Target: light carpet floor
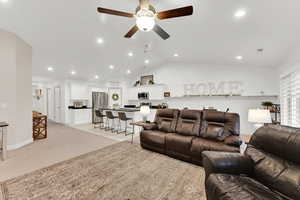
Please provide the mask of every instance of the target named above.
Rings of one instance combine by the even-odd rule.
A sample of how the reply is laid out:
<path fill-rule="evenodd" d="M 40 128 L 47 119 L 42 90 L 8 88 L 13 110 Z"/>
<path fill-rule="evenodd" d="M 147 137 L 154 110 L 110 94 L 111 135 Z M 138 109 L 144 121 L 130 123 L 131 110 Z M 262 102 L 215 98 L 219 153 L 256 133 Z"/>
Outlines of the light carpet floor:
<path fill-rule="evenodd" d="M 0 161 L 0 181 L 6 180 L 41 168 L 46 167 L 55 163 L 63 161 L 77 156 L 83 154 L 100 149 L 102 148 L 119 142 L 118 140 L 109 139 L 109 138 L 87 133 L 87 132 L 65 126 L 57 123 L 49 122 L 48 127 L 48 138 L 44 140 L 36 141 L 31 144 L 16 150 L 8 152 L 8 158 L 5 162 Z"/>
<path fill-rule="evenodd" d="M 200 167 L 174 159 L 168 157 L 163 155 L 142 149 L 139 144 L 132 144 L 128 142 L 122 142 L 104 148 L 51 166 L 1 183 L 2 200 L 44 200 L 48 199 L 71 200 L 155 200 L 205 200 L 204 178 L 205 176 L 204 170 Z"/>
<path fill-rule="evenodd" d="M 105 131 L 102 129 L 98 128 L 94 128 L 93 124 L 81 124 L 79 125 L 72 125 L 71 127 L 87 132 L 93 134 L 100 136 L 102 136 L 111 139 L 116 140 L 120 142 L 125 141 L 131 141 L 132 139 L 132 135 L 125 135 L 125 133 L 119 133 L 121 134 L 113 133 L 110 131 Z M 137 141 L 138 141 L 139 137 L 139 134 L 135 133 L 137 134 L 134 134 L 134 140 Z M 138 128 L 140 127 L 136 127 L 136 129 Z M 129 131 L 131 131 L 130 129 Z"/>

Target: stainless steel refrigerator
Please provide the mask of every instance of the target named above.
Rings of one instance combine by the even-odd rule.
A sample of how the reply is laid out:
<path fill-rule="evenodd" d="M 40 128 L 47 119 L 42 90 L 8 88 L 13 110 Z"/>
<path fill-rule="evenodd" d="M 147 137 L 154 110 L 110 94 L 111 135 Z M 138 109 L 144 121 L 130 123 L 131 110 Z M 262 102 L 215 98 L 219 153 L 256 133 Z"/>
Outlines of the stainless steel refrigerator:
<path fill-rule="evenodd" d="M 92 122 L 94 123 L 96 123 L 102 120 L 100 119 L 96 116 L 95 111 L 98 109 L 108 108 L 108 94 L 103 92 L 92 92 Z"/>

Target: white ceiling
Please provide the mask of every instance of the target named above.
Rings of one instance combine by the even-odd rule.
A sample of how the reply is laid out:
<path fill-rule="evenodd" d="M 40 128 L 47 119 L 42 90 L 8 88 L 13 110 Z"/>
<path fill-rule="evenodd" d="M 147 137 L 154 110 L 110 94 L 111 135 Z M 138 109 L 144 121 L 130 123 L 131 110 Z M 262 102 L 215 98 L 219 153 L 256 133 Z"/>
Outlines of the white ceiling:
<path fill-rule="evenodd" d="M 150 60 L 149 68 L 170 61 L 174 62 L 201 63 L 243 66 L 274 67 L 281 63 L 290 51 L 299 44 L 300 26 L 300 0 L 183 0 L 179 1 L 169 0 L 149 0 L 158 11 L 190 5 L 194 5 L 194 16 L 160 21 L 158 22 L 172 37 L 165 42 L 154 33 L 138 33 L 134 39 L 126 39 L 122 37 L 135 23 L 134 19 L 115 16 L 98 14 L 96 10 L 98 6 L 129 12 L 134 12 L 139 0 L 25 0 L 9 0 L 6 4 L 0 2 L 0 28 L 14 32 L 32 45 L 34 53 L 33 75 L 60 78 L 71 78 L 70 71 L 75 69 L 78 73 L 75 77 L 83 79 L 92 79 L 94 75 L 98 74 L 101 80 L 111 80 L 125 78 L 127 69 L 131 70 L 133 74 L 143 69 L 145 58 Z M 248 13 L 243 19 L 234 19 L 234 13 L 239 9 L 245 9 Z M 150 51 L 145 54 L 144 49 L 145 44 L 150 44 Z M 100 45 L 96 42 L 98 37 L 104 38 L 104 43 Z M 47 72 L 47 66 L 54 66 L 54 72 Z M 243 56 L 244 60 L 238 61 L 234 58 L 239 55 Z M 126 55 L 131 50 L 135 55 L 131 58 Z M 259 54 L 256 50 L 264 47 L 264 52 Z M 111 64 L 116 65 L 114 70 L 108 69 Z M 174 52 L 180 54 L 178 58 L 173 57 Z"/>

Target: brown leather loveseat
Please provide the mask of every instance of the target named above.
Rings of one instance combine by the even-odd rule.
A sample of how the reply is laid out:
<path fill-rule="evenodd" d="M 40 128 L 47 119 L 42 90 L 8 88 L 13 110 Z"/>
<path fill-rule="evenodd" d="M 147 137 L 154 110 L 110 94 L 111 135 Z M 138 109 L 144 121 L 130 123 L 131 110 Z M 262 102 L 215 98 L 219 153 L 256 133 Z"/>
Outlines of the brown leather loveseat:
<path fill-rule="evenodd" d="M 244 155 L 235 153 L 209 152 L 203 152 L 203 163 L 206 173 L 206 192 L 208 200 L 259 200 L 300 200 L 300 129 L 275 125 L 268 125 L 257 130 L 252 137 L 249 145 Z"/>
<path fill-rule="evenodd" d="M 234 113 L 227 113 L 215 111 L 189 110 L 163 109 L 156 112 L 155 122 L 145 125 L 143 130 L 140 135 L 141 147 L 161 153 L 186 161 L 201 165 L 202 163 L 202 151 L 216 151 L 239 152 L 239 115 Z"/>

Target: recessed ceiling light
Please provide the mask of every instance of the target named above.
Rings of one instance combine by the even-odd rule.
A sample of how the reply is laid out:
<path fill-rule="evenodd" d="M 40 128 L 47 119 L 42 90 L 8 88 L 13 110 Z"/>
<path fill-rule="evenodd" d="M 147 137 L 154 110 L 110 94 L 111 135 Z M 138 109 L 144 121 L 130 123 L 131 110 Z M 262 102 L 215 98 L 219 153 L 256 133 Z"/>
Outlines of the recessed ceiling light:
<path fill-rule="evenodd" d="M 176 53 L 172 56 L 177 57 L 180 55 Z"/>
<path fill-rule="evenodd" d="M 145 64 L 149 64 L 150 62 L 148 59 L 144 61 Z"/>
<path fill-rule="evenodd" d="M 97 41 L 98 44 L 102 44 L 104 42 L 103 38 L 98 38 Z"/>
<path fill-rule="evenodd" d="M 242 60 L 244 58 L 241 56 L 236 56 L 237 61 L 238 60 Z"/>
<path fill-rule="evenodd" d="M 109 67 L 110 69 L 114 69 L 115 68 L 114 65 L 110 65 Z"/>
<path fill-rule="evenodd" d="M 128 69 L 126 73 L 128 74 L 131 74 L 131 71 L 129 70 Z"/>
<path fill-rule="evenodd" d="M 54 72 L 54 68 L 50 66 L 50 67 L 47 68 L 47 70 L 52 72 L 53 70 Z"/>
<path fill-rule="evenodd" d="M 95 79 L 99 79 L 99 76 L 97 75 L 94 76 Z"/>
<path fill-rule="evenodd" d="M 71 74 L 74 75 L 76 74 L 76 71 L 71 71 Z"/>
<path fill-rule="evenodd" d="M 128 54 L 129 57 L 132 57 L 133 55 L 132 51 L 131 53 L 130 51 Z"/>
<path fill-rule="evenodd" d="M 2 3 L 7 3 L 9 1 L 7 0 L 0 0 Z"/>
<path fill-rule="evenodd" d="M 244 10 L 239 10 L 235 12 L 234 16 L 237 18 L 241 18 L 245 16 L 246 15 L 246 11 Z"/>

